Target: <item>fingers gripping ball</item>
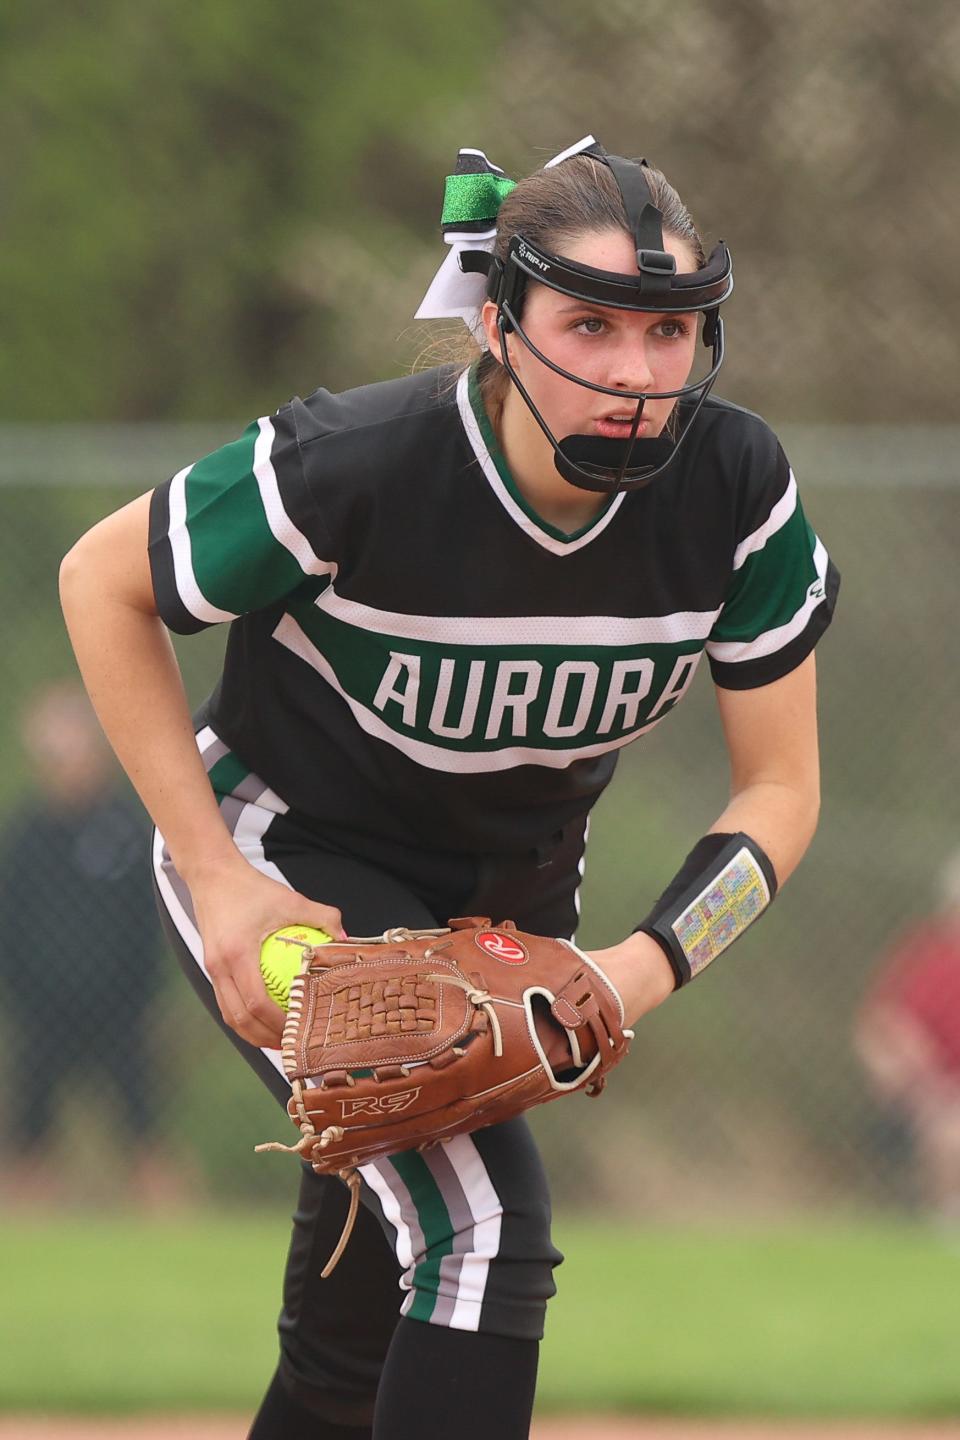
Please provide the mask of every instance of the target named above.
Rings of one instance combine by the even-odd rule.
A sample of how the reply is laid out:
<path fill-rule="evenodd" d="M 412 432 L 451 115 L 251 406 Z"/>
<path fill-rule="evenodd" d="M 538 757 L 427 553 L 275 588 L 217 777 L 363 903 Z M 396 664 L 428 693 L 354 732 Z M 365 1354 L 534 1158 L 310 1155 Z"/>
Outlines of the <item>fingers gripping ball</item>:
<path fill-rule="evenodd" d="M 332 937 L 316 927 L 292 925 L 283 928 L 268 936 L 261 947 L 260 956 L 260 969 L 268 994 L 284 1011 L 288 1009 L 291 984 L 300 971 L 305 951 L 319 945 L 331 943 Z"/>

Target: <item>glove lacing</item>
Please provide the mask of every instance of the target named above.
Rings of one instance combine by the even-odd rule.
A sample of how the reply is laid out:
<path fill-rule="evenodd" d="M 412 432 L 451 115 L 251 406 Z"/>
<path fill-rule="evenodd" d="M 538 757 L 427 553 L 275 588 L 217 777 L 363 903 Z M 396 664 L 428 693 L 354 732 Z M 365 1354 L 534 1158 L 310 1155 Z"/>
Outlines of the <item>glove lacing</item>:
<path fill-rule="evenodd" d="M 313 1153 L 343 1139 L 345 1132 L 344 1127 L 337 1125 L 326 1126 L 318 1135 L 303 1102 L 303 1087 L 301 1081 L 292 1081 L 292 1097 L 299 1115 L 298 1122 L 301 1128 L 301 1137 L 294 1145 L 285 1145 L 279 1142 L 265 1142 L 255 1146 L 256 1153 L 274 1151 L 299 1155 L 309 1161 Z M 335 1173 L 347 1186 L 350 1192 L 349 1208 L 339 1240 L 321 1272 L 321 1278 L 328 1278 L 341 1258 L 352 1233 L 358 1211 L 362 1179 L 356 1167 L 347 1167 Z"/>

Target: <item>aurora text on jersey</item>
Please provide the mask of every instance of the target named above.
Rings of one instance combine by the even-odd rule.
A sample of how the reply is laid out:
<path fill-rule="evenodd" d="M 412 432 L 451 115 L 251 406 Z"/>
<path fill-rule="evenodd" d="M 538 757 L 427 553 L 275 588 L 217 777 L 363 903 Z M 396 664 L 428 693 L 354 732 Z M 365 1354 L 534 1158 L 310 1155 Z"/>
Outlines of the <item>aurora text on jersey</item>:
<path fill-rule="evenodd" d="M 348 813 L 368 827 L 422 815 L 425 833 L 464 849 L 524 848 L 587 812 L 613 773 L 618 750 L 656 725 L 685 693 L 705 652 L 717 684 L 734 689 L 766 684 L 796 667 L 829 621 L 836 581 L 825 552 L 804 518 L 788 463 L 762 420 L 713 398 L 697 417 L 670 486 L 617 495 L 584 530 L 567 536 L 531 512 L 508 471 L 471 376 L 436 371 L 335 396 L 321 391 L 255 423 L 237 440 L 174 477 L 153 497 L 151 555 L 159 612 L 180 633 L 233 619 L 223 680 L 201 718 L 295 809 L 320 822 Z"/>

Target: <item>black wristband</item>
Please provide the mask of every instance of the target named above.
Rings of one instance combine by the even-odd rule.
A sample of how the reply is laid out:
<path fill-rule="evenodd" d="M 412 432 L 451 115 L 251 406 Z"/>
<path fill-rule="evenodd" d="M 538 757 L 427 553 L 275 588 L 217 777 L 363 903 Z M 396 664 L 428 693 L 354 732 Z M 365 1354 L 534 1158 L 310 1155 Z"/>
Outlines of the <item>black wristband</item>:
<path fill-rule="evenodd" d="M 673 970 L 677 988 L 689 982 L 741 934 L 770 905 L 777 891 L 777 879 L 772 863 L 758 843 L 742 832 L 730 835 L 712 833 L 702 837 L 687 856 L 681 868 L 635 932 L 641 931 L 653 937 L 665 952 Z"/>

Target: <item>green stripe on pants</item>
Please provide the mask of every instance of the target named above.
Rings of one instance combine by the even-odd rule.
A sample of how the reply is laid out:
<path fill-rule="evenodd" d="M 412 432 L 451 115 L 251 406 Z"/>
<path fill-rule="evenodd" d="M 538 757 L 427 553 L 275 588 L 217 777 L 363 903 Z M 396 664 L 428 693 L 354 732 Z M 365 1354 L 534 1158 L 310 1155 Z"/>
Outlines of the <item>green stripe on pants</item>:
<path fill-rule="evenodd" d="M 442 1259 L 453 1252 L 454 1230 L 448 1210 L 435 1179 L 421 1156 L 414 1151 L 391 1156 L 391 1163 L 408 1189 L 424 1237 L 425 1257 L 415 1267 L 413 1278 L 414 1298 L 408 1317 L 428 1322 L 433 1312 L 440 1281 L 439 1268 Z"/>

